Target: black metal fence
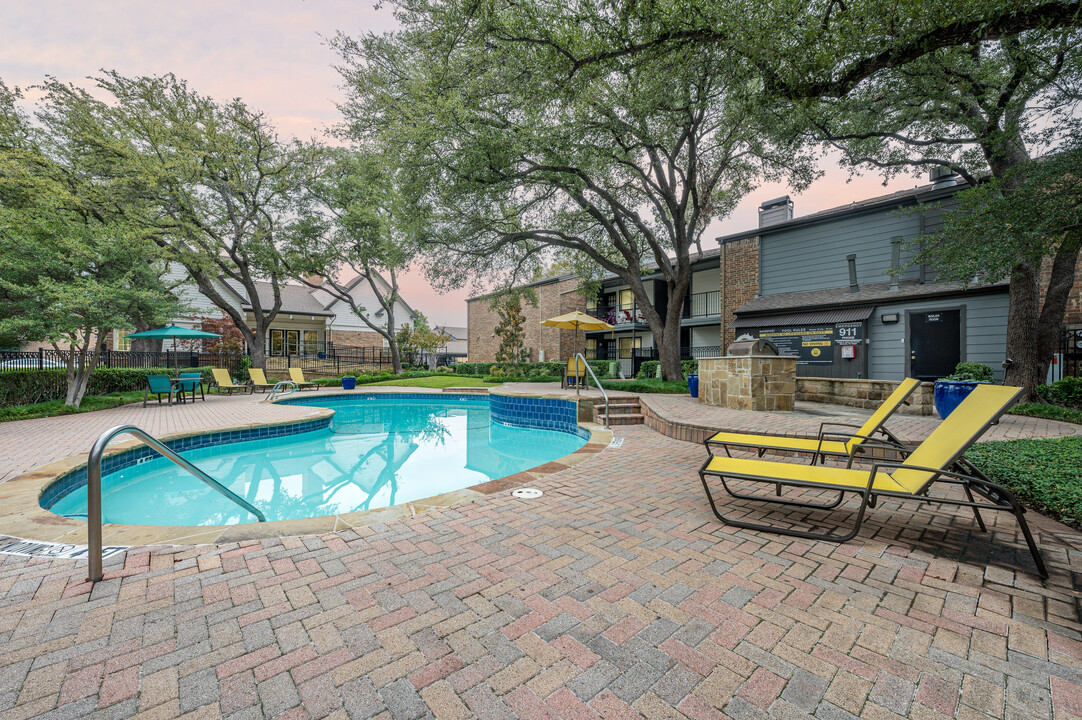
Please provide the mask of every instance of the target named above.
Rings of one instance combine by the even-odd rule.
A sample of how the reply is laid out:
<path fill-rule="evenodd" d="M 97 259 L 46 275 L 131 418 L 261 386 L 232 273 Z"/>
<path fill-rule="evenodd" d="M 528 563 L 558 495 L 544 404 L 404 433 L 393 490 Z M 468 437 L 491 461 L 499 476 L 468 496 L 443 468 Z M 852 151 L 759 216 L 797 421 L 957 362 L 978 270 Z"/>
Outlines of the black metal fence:
<path fill-rule="evenodd" d="M 1082 327 L 1065 328 L 1062 337 L 1059 354 L 1062 366 L 1062 377 L 1072 376 L 1077 377 L 1082 376 Z"/>
<path fill-rule="evenodd" d="M 212 366 L 226 368 L 235 374 L 239 369 L 244 355 L 233 353 L 224 353 L 185 351 L 138 352 L 126 351 L 104 350 L 99 355 L 96 367 L 141 369 L 175 367 L 187 368 Z M 63 368 L 67 366 L 69 352 L 43 348 L 35 351 L 0 351 L 0 370 Z"/>

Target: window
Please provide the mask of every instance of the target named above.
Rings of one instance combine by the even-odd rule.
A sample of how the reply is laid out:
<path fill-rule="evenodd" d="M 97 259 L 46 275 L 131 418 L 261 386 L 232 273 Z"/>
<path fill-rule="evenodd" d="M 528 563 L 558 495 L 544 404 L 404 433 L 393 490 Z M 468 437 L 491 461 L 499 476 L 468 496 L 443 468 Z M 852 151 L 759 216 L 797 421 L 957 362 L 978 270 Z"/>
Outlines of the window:
<path fill-rule="evenodd" d="M 299 351 L 299 343 L 300 333 L 296 330 L 288 330 L 286 333 L 286 350 L 288 355 L 296 355 Z"/>
<path fill-rule="evenodd" d="M 619 303 L 620 309 L 627 310 L 633 309 L 635 302 L 633 294 L 630 289 L 624 289 L 619 292 Z"/>
<path fill-rule="evenodd" d="M 590 360 L 594 360 L 599 359 L 597 353 L 597 339 L 593 338 L 587 337 L 585 343 L 585 357 Z"/>
<path fill-rule="evenodd" d="M 588 314 L 592 314 L 596 313 L 597 305 L 597 301 L 596 297 L 591 297 L 586 299 L 586 310 Z"/>
<path fill-rule="evenodd" d="M 304 330 L 303 335 L 304 353 L 307 355 L 314 355 L 318 353 L 318 332 L 314 330 Z"/>
<path fill-rule="evenodd" d="M 275 356 L 279 356 L 284 354 L 284 331 L 272 329 L 270 332 L 270 355 Z"/>
<path fill-rule="evenodd" d="M 132 340 L 126 337 L 124 337 L 134 332 L 135 331 L 130 330 L 115 331 L 115 339 L 113 345 L 113 350 L 124 351 L 130 351 L 131 349 Z"/>
<path fill-rule="evenodd" d="M 619 359 L 631 359 L 633 354 L 633 349 L 641 349 L 642 345 L 642 337 L 623 337 L 618 339 Z"/>

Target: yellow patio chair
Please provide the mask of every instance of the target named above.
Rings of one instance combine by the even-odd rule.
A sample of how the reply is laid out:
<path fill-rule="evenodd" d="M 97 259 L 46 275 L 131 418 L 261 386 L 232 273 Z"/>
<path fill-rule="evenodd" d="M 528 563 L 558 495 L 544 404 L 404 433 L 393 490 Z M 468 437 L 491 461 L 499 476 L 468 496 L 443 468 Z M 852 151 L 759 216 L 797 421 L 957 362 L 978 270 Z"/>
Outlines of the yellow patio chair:
<path fill-rule="evenodd" d="M 581 386 L 586 381 L 587 373 L 585 360 L 576 357 L 568 360 L 566 368 L 563 375 L 561 387 L 565 389 L 569 388 L 573 385 Z"/>
<path fill-rule="evenodd" d="M 293 368 L 289 368 L 289 373 L 291 380 L 297 384 L 298 388 L 302 390 L 310 388 L 315 390 L 319 387 L 317 383 L 307 382 L 302 369 L 300 368 Z"/>
<path fill-rule="evenodd" d="M 750 434 L 730 432 L 719 432 L 704 441 L 711 456 L 715 447 L 721 447 L 730 456 L 729 447 L 755 448 L 760 458 L 768 451 L 812 454 L 811 463 L 825 460 L 827 456 L 848 456 L 851 463 L 858 453 L 871 448 L 906 449 L 905 445 L 884 426 L 885 421 L 899 409 L 920 384 L 919 379 L 905 378 L 873 414 L 861 425 L 829 421 L 821 423 L 816 438 L 801 438 L 764 434 Z M 854 428 L 855 432 L 829 432 L 827 428 Z"/>
<path fill-rule="evenodd" d="M 231 395 L 233 391 L 246 392 L 251 392 L 251 386 L 247 385 L 242 385 L 234 383 L 227 369 L 215 368 L 211 370 L 215 381 L 210 387 L 217 388 L 219 395 L 224 391 L 228 391 L 227 394 Z"/>
<path fill-rule="evenodd" d="M 815 540 L 844 542 L 857 536 L 868 507 L 874 507 L 878 496 L 970 507 L 981 530 L 987 531 L 979 510 L 1008 511 L 1014 513 L 1041 577 L 1049 576 L 1024 516 L 1025 510 L 1009 490 L 992 482 L 962 455 L 1013 404 L 1021 392 L 1021 388 L 979 384 L 968 397 L 915 449 L 901 462 L 875 462 L 869 471 L 816 465 L 808 465 L 718 456 L 708 459 L 700 469 L 699 476 L 715 516 L 727 525 Z M 710 489 L 707 477 L 717 477 L 726 491 L 735 498 L 825 511 L 837 507 L 848 492 L 860 495 L 861 501 L 852 530 L 843 534 L 817 533 L 732 519 L 721 514 Z M 735 492 L 728 483 L 735 480 L 778 486 L 779 494 L 782 486 L 839 492 L 838 500 L 825 504 Z M 929 490 L 937 483 L 960 486 L 967 499 L 930 495 Z M 975 502 L 974 494 L 988 502 Z"/>
<path fill-rule="evenodd" d="M 266 392 L 273 389 L 275 384 L 268 381 L 263 370 L 258 368 L 249 368 L 248 371 L 252 384 L 253 391 L 258 390 L 261 392 Z"/>

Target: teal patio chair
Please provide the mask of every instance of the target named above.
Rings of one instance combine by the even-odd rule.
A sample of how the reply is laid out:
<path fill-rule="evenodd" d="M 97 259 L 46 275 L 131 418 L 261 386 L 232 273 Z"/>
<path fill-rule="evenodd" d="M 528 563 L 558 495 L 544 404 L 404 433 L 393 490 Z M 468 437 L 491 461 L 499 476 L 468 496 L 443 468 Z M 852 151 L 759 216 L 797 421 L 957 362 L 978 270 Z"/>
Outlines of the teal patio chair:
<path fill-rule="evenodd" d="M 183 401 L 186 394 L 190 393 L 193 403 L 197 389 L 201 398 L 205 402 L 205 396 L 203 388 L 201 373 L 181 373 L 179 376 L 179 386 L 178 390 L 181 401 Z"/>
<path fill-rule="evenodd" d="M 147 383 L 147 387 L 144 392 L 144 400 L 143 407 L 145 408 L 148 402 L 149 394 L 153 393 L 157 395 L 158 402 L 161 403 L 161 398 L 163 394 L 167 396 L 169 405 L 173 404 L 173 399 L 175 391 L 170 377 L 165 375 L 146 375 Z"/>

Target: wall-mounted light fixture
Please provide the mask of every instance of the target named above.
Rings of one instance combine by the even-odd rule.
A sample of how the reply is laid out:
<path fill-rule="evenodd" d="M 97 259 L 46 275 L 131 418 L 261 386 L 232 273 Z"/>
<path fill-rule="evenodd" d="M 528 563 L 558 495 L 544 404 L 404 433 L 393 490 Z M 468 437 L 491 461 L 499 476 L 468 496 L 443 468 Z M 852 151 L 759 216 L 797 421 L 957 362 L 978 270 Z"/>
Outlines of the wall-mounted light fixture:
<path fill-rule="evenodd" d="M 881 317 L 881 322 L 884 324 L 891 324 L 899 322 L 899 313 L 890 313 L 888 314 L 883 314 Z"/>

